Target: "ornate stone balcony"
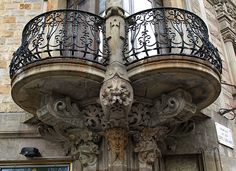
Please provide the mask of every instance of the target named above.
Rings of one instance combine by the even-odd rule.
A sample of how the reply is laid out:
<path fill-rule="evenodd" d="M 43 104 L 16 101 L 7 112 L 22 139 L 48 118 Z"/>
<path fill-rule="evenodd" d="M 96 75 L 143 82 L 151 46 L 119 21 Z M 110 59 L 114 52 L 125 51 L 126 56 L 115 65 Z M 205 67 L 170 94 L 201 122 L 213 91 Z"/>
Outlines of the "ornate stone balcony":
<path fill-rule="evenodd" d="M 153 99 L 159 96 L 163 93 L 172 91 L 178 88 L 188 90 L 193 98 L 193 102 L 201 109 L 212 103 L 218 96 L 220 92 L 220 75 L 222 71 L 222 64 L 217 50 L 209 41 L 208 29 L 203 20 L 196 15 L 186 10 L 173 8 L 158 8 L 156 9 L 151 9 L 134 14 L 126 18 L 126 30 L 127 36 L 124 49 L 124 60 L 127 67 L 129 77 L 132 83 L 134 90 L 136 96 Z"/>
<path fill-rule="evenodd" d="M 159 147 L 160 143 L 169 147 L 170 137 L 173 146 L 173 139 L 191 131 L 194 127 L 194 123 L 190 120 L 198 111 L 214 102 L 220 92 L 220 75 L 222 71 L 222 64 L 217 50 L 209 41 L 208 31 L 206 25 L 199 17 L 192 13 L 181 9 L 171 8 L 157 8 L 144 11 L 125 17 L 123 9 L 119 7 L 122 1 L 107 1 L 106 19 L 89 13 L 75 10 L 59 10 L 46 13 L 34 18 L 25 26 L 22 36 L 22 44 L 13 57 L 10 67 L 10 74 L 12 81 L 12 96 L 15 102 L 25 110 L 35 115 L 39 122 L 39 132 L 46 139 L 62 143 L 68 155 L 80 160 L 83 167 L 87 167 L 91 170 L 124 170 L 129 167 L 132 171 L 139 169 L 149 171 L 153 170 L 153 164 L 167 148 Z"/>
<path fill-rule="evenodd" d="M 104 37 L 104 28 L 105 20 L 98 16 L 85 12 L 74 10 L 58 10 L 42 14 L 32 19 L 25 27 L 22 34 L 22 43 L 18 50 L 14 53 L 12 61 L 10 65 L 10 76 L 12 80 L 12 96 L 16 103 L 24 109 L 32 113 L 35 113 L 41 102 L 40 102 L 45 93 L 58 92 L 68 95 L 75 99 L 81 100 L 85 98 L 98 97 L 101 83 L 103 81 L 108 60 L 108 53 L 106 43 Z M 93 92 L 89 90 L 93 88 Z"/>

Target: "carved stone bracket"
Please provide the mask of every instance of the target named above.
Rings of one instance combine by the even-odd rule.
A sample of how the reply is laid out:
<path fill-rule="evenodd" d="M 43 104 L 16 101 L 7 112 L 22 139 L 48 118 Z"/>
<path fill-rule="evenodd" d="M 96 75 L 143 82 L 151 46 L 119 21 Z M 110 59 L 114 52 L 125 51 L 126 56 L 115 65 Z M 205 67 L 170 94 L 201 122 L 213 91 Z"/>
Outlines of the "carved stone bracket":
<path fill-rule="evenodd" d="M 37 114 L 38 118 L 43 122 L 49 125 L 54 126 L 59 124 L 60 123 L 64 123 L 64 125 L 73 126 L 81 128 L 85 127 L 84 126 L 84 120 L 82 116 L 83 116 L 75 103 L 71 102 L 70 98 L 68 97 L 60 98 L 62 97 L 57 97 L 54 95 L 47 95 L 42 101 L 41 108 L 38 109 Z"/>
<path fill-rule="evenodd" d="M 104 83 L 101 89 L 100 94 L 100 101 L 105 115 L 105 119 L 104 123 L 107 128 L 118 127 L 123 127 L 127 128 L 128 124 L 128 114 L 132 105 L 133 99 L 133 90 L 129 82 L 117 76 L 116 76 L 111 79 L 105 82 Z"/>
<path fill-rule="evenodd" d="M 78 108 L 76 103 L 72 102 L 69 97 L 61 97 L 54 95 L 47 95 L 42 101 L 41 108 L 38 109 L 37 113 L 38 119 L 42 122 L 39 126 L 39 133 L 46 139 L 52 141 L 61 143 L 65 151 L 66 155 L 70 155 L 75 159 L 79 159 L 84 167 L 91 166 L 95 164 L 97 160 L 98 150 L 97 140 L 99 139 L 97 134 L 88 130 L 87 126 L 95 127 L 90 115 L 101 115 L 99 108 L 93 107 L 87 108 L 82 111 Z M 84 115 L 85 112 L 88 115 Z"/>
<path fill-rule="evenodd" d="M 166 94 L 162 95 L 160 99 L 157 99 L 153 108 L 152 109 L 151 116 L 152 120 L 150 120 L 150 126 L 153 127 L 160 125 L 166 124 L 175 125 L 182 122 L 189 120 L 195 113 L 197 109 L 196 105 L 192 103 L 192 99 L 190 94 L 183 90 L 179 89 L 175 91 L 168 94 Z"/>

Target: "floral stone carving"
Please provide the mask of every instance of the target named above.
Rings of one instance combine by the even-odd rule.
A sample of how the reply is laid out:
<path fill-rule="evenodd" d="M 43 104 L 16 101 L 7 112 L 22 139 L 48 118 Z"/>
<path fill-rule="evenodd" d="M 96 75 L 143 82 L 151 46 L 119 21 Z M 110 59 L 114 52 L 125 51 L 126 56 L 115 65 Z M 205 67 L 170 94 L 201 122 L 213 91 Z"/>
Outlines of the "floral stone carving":
<path fill-rule="evenodd" d="M 128 125 L 128 114 L 130 110 L 133 100 L 133 90 L 129 82 L 117 76 L 116 76 L 111 79 L 107 80 L 103 85 L 100 92 L 100 99 L 101 103 L 105 116 L 105 123 L 107 128 L 118 127 L 127 127 Z"/>
<path fill-rule="evenodd" d="M 163 140 L 166 135 L 168 131 L 168 129 L 167 127 L 159 126 L 160 127 L 152 128 L 144 128 L 140 134 L 138 138 L 138 143 L 137 143 L 135 148 L 134 151 L 138 153 L 138 157 L 140 162 L 148 165 L 152 165 L 157 158 L 161 156 L 161 151 L 158 146 L 157 143 L 157 142 Z"/>

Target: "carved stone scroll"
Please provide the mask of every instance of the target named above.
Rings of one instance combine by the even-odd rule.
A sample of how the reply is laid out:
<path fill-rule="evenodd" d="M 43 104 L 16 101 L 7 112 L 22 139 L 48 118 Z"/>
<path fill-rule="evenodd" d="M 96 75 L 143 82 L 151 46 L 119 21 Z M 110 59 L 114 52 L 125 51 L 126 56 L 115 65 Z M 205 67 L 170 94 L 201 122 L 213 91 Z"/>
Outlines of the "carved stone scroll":
<path fill-rule="evenodd" d="M 190 94 L 183 90 L 179 89 L 175 91 L 168 94 L 166 94 L 162 95 L 160 99 L 157 99 L 151 113 L 151 117 L 152 119 L 150 125 L 153 127 L 157 126 L 157 125 L 169 123 L 169 124 L 173 125 L 189 120 L 195 113 L 197 109 L 196 105 L 192 103 L 192 99 Z"/>
<path fill-rule="evenodd" d="M 75 103 L 71 102 L 70 98 L 68 97 L 63 98 L 59 98 L 55 96 L 51 95 L 45 96 L 45 99 L 43 100 L 41 105 L 42 107 L 38 109 L 37 114 L 38 118 L 43 122 L 49 125 L 53 125 L 51 126 L 57 125 L 61 122 L 66 123 L 71 126 L 73 126 L 83 128 L 84 126 L 84 120 L 83 116 Z"/>

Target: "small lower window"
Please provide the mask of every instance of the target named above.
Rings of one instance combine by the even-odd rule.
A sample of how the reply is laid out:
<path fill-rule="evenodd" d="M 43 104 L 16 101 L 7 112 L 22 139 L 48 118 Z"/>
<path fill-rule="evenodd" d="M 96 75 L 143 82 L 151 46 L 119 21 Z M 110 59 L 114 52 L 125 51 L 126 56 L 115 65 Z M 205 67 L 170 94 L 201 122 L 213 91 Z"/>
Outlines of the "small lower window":
<path fill-rule="evenodd" d="M 69 165 L 28 165 L 24 166 L 2 166 L 0 167 L 0 171 L 69 171 L 70 169 L 69 170 Z"/>

